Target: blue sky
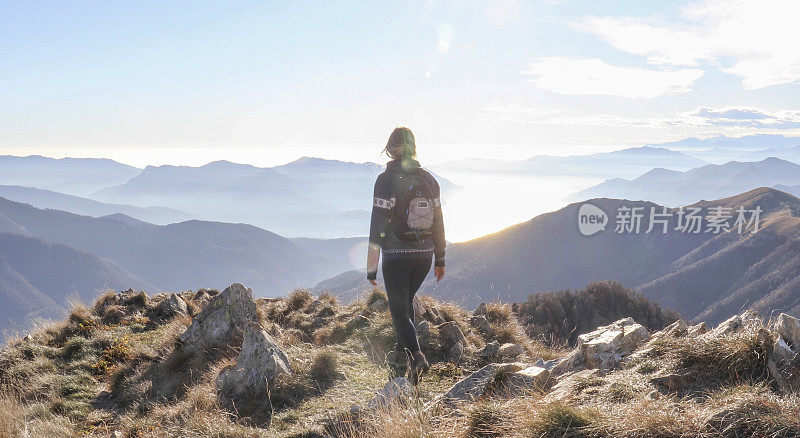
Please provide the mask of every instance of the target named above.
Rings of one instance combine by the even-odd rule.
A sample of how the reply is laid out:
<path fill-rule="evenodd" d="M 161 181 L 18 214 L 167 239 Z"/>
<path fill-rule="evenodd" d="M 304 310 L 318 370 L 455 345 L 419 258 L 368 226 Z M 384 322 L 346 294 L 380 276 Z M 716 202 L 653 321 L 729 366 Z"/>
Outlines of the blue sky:
<path fill-rule="evenodd" d="M 303 154 L 354 160 L 379 160 L 377 152 L 393 127 L 404 123 L 416 132 L 422 157 L 434 162 L 467 157 L 522 158 L 541 153 L 564 154 L 603 151 L 694 136 L 739 135 L 761 132 L 797 135 L 800 127 L 800 52 L 793 46 L 800 38 L 797 1 L 706 0 L 685 2 L 495 1 L 324 2 L 174 1 L 164 2 L 0 1 L 0 153 L 112 157 L 131 164 L 166 163 L 198 164 L 220 158 L 264 164 L 284 162 Z"/>

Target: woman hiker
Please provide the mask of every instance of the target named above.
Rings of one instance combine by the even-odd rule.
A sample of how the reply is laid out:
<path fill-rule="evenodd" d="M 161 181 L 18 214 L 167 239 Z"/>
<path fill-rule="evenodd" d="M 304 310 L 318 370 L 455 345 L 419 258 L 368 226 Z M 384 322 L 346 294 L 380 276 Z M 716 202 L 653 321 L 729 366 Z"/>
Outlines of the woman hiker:
<path fill-rule="evenodd" d="M 387 165 L 385 171 L 378 176 L 375 185 L 369 240 L 367 268 L 367 278 L 372 285 L 377 285 L 376 278 L 380 255 L 383 255 L 382 271 L 395 333 L 399 346 L 411 360 L 410 380 L 416 385 L 422 373 L 429 369 L 429 364 L 420 348 L 413 320 L 413 297 L 428 274 L 433 260 L 436 279 L 440 281 L 445 276 L 445 238 L 439 185 L 432 175 L 421 167 L 416 158 L 415 139 L 410 129 L 400 126 L 392 132 L 384 150 L 392 159 Z"/>

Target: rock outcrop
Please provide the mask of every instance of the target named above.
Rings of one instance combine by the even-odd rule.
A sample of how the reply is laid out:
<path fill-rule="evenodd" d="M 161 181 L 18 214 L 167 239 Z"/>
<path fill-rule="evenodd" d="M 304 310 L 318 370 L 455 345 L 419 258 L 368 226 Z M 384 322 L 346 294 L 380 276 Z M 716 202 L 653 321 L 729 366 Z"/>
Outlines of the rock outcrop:
<path fill-rule="evenodd" d="M 235 364 L 223 369 L 217 379 L 216 384 L 219 399 L 227 406 L 234 408 L 238 411 L 245 410 L 251 410 L 251 405 L 267 399 L 269 386 L 280 375 L 290 373 L 289 360 L 273 338 L 257 323 L 251 323 L 244 332 L 242 347 Z"/>
<path fill-rule="evenodd" d="M 170 317 L 178 315 L 184 315 L 188 314 L 188 308 L 186 303 L 177 293 L 172 293 L 168 298 L 164 300 L 158 305 L 157 312 L 164 317 Z"/>
<path fill-rule="evenodd" d="M 245 330 L 253 323 L 258 323 L 256 306 L 252 297 L 252 291 L 241 284 L 235 283 L 209 301 L 208 305 L 195 317 L 191 325 L 180 337 L 180 342 L 185 352 L 196 355 L 203 353 L 217 356 L 218 352 L 237 347 L 241 345 Z"/>
<path fill-rule="evenodd" d="M 559 374 L 580 367 L 608 369 L 612 368 L 619 364 L 623 359 L 649 340 L 650 334 L 647 329 L 630 318 L 625 318 L 606 326 L 602 326 L 593 331 L 579 336 L 577 348 L 560 363 L 554 367 L 554 373 Z"/>

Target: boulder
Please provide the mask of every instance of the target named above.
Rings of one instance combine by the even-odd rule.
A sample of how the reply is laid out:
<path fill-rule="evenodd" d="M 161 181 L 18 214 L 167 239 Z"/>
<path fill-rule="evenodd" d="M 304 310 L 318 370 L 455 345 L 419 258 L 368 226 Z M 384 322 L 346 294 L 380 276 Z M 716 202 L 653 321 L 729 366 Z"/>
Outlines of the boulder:
<path fill-rule="evenodd" d="M 350 331 L 369 326 L 371 321 L 363 314 L 357 315 L 346 323 L 346 331 Z"/>
<path fill-rule="evenodd" d="M 509 358 L 514 358 L 524 354 L 524 350 L 522 346 L 512 343 L 505 343 L 499 347 L 498 355 L 502 357 Z"/>
<path fill-rule="evenodd" d="M 448 352 L 448 357 L 455 359 L 459 359 L 463 355 L 465 351 L 465 347 L 463 343 L 459 342 L 452 346 Z"/>
<path fill-rule="evenodd" d="M 258 321 L 256 306 L 252 297 L 252 291 L 237 282 L 213 298 L 203 310 L 196 316 L 188 329 L 181 335 L 179 340 L 185 352 L 192 354 L 207 353 L 215 355 L 220 351 L 232 348 L 241 345 L 243 334 L 249 325 Z"/>
<path fill-rule="evenodd" d="M 440 314 L 437 309 L 433 308 L 427 308 L 423 316 L 423 317 L 428 320 L 435 325 L 445 324 L 446 320 Z"/>
<path fill-rule="evenodd" d="M 288 359 L 275 340 L 257 323 L 251 323 L 244 333 L 241 350 L 234 364 L 222 370 L 216 381 L 218 397 L 226 406 L 249 411 L 248 407 L 263 401 L 268 397 L 269 386 L 279 375 L 291 373 Z"/>
<path fill-rule="evenodd" d="M 431 326 L 430 328 L 430 323 L 426 320 L 422 320 L 417 324 L 416 329 L 419 338 L 425 338 L 429 336 L 430 336 Z"/>
<path fill-rule="evenodd" d="M 688 327 L 687 332 L 687 336 L 699 336 L 704 334 L 708 332 L 708 328 L 705 322 L 701 322 L 699 323 Z"/>
<path fill-rule="evenodd" d="M 399 404 L 409 399 L 413 394 L 413 386 L 406 377 L 397 377 L 384 386 L 366 405 L 367 409 L 371 410 L 384 409 L 390 406 Z"/>
<path fill-rule="evenodd" d="M 487 315 L 487 309 L 486 311 L 487 306 L 485 302 L 484 302 L 480 304 L 479 304 L 476 309 L 472 314 L 476 316 L 480 315 L 485 316 Z"/>
<path fill-rule="evenodd" d="M 583 354 L 583 359 L 589 368 L 601 368 L 606 369 L 614 367 L 625 357 L 629 355 L 639 347 L 649 340 L 650 336 L 649 331 L 631 318 L 625 318 L 617 321 L 609 325 L 600 327 L 592 332 L 578 336 L 578 348 Z"/>
<path fill-rule="evenodd" d="M 499 341 L 495 340 L 485 344 L 483 348 L 478 351 L 477 354 L 482 357 L 499 356 L 500 346 Z"/>
<path fill-rule="evenodd" d="M 546 361 L 542 358 L 538 358 L 534 363 L 533 365 L 550 370 L 554 367 L 559 363 L 560 363 L 561 359 L 554 359 Z"/>
<path fill-rule="evenodd" d="M 665 328 L 661 331 L 653 335 L 654 337 L 657 335 L 661 336 L 682 337 L 688 335 L 688 327 L 685 321 L 679 319 Z"/>
<path fill-rule="evenodd" d="M 574 349 L 563 358 L 557 360 L 557 362 L 552 366 L 551 370 L 552 376 L 557 376 L 585 368 L 584 353 L 578 348 Z"/>
<path fill-rule="evenodd" d="M 469 375 L 455 384 L 445 393 L 440 397 L 442 402 L 448 405 L 454 405 L 460 402 L 467 402 L 476 400 L 483 395 L 488 384 L 493 381 L 499 370 L 501 370 L 503 364 L 489 364 Z"/>
<path fill-rule="evenodd" d="M 169 317 L 177 315 L 184 315 L 188 314 L 188 308 L 186 303 L 177 293 L 172 293 L 169 297 L 161 302 L 158 306 L 158 312 L 160 315 Z"/>
<path fill-rule="evenodd" d="M 541 391 L 549 388 L 552 382 L 550 370 L 536 366 L 530 366 L 509 375 L 508 385 L 512 395 L 516 395 L 525 393 L 531 390 Z"/>
<path fill-rule="evenodd" d="M 777 363 L 790 362 L 794 359 L 795 355 L 794 351 L 788 344 L 780 334 L 779 334 L 773 345 L 772 354 L 772 359 Z"/>
<path fill-rule="evenodd" d="M 800 349 L 800 320 L 782 312 L 778 317 L 775 326 L 776 330 L 784 340 L 788 342 L 788 344 L 796 350 Z"/>
<path fill-rule="evenodd" d="M 727 319 L 721 323 L 710 332 L 712 336 L 718 336 L 731 334 L 737 332 L 742 326 L 742 318 L 738 315 L 734 315 Z"/>
<path fill-rule="evenodd" d="M 469 321 L 471 326 L 474 327 L 482 333 L 491 333 L 491 327 L 490 323 L 487 318 L 483 315 L 476 315 L 471 317 Z"/>
<path fill-rule="evenodd" d="M 579 382 L 585 381 L 588 379 L 601 378 L 605 375 L 604 371 L 596 369 L 590 369 L 567 373 L 557 378 L 549 393 L 543 398 L 543 402 L 563 401 L 569 398 L 575 393 L 575 389 Z"/>
<path fill-rule="evenodd" d="M 443 344 L 449 348 L 458 343 L 462 343 L 465 348 L 467 345 L 467 340 L 461 329 L 453 320 L 449 322 L 446 322 L 437 326 Z"/>

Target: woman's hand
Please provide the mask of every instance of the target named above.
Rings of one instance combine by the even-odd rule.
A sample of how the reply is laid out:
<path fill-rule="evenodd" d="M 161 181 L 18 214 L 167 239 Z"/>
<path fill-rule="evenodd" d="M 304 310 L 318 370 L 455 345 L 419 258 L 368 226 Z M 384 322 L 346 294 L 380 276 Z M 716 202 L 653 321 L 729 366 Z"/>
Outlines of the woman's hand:
<path fill-rule="evenodd" d="M 445 268 L 443 267 L 434 267 L 434 270 L 437 281 L 438 283 L 445 275 Z"/>
<path fill-rule="evenodd" d="M 373 279 L 369 279 L 369 281 L 373 286 L 377 286 L 378 285 L 377 281 Z"/>

